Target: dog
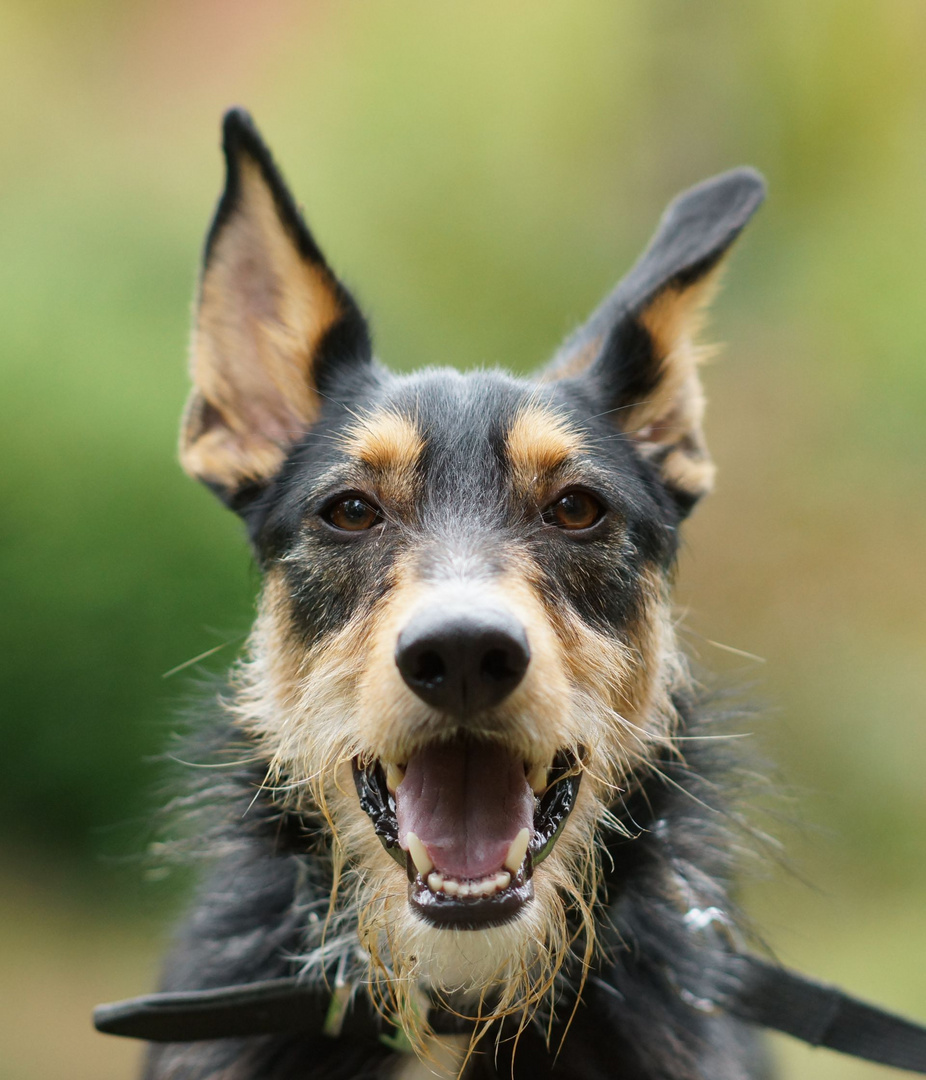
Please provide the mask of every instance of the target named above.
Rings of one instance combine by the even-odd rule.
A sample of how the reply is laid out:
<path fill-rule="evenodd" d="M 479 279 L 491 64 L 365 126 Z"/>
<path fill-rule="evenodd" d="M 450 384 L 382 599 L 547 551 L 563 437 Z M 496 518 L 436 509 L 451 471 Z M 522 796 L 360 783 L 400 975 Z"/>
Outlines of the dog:
<path fill-rule="evenodd" d="M 207 715 L 197 717 L 198 788 L 183 798 L 209 863 L 164 971 L 164 991 L 199 991 L 294 976 L 332 1001 L 370 1007 L 395 1037 L 369 1040 L 300 1029 L 152 1046 L 143 1072 L 147 1080 L 276 1080 L 440 1076 L 666 1080 L 753 1080 L 770 1074 L 754 1028 L 712 1004 L 739 918 L 730 896 L 734 851 L 730 743 L 708 737 L 715 717 L 676 640 L 670 593 L 681 524 L 712 484 L 714 469 L 702 433 L 699 329 L 730 247 L 765 197 L 764 182 L 751 168 L 728 172 L 687 191 L 669 206 L 648 248 L 615 290 L 531 380 L 494 370 L 391 373 L 374 358 L 368 323 L 320 250 L 248 114 L 234 109 L 223 121 L 227 182 L 205 244 L 191 349 L 192 393 L 181 425 L 181 465 L 242 518 L 264 579 L 257 618 L 243 655 Z M 459 1025 L 441 1032 L 429 1006 Z"/>

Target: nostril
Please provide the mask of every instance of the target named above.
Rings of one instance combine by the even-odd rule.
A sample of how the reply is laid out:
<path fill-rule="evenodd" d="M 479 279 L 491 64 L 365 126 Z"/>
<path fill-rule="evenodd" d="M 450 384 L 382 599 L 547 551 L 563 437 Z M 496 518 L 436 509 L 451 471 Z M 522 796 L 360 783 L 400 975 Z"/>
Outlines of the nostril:
<path fill-rule="evenodd" d="M 500 648 L 494 648 L 487 651 L 481 661 L 480 670 L 483 677 L 492 682 L 505 682 L 518 677 L 521 672 L 516 670 L 507 651 Z"/>
<path fill-rule="evenodd" d="M 409 676 L 412 680 L 420 685 L 428 687 L 435 687 L 444 681 L 446 677 L 446 665 L 439 653 L 433 650 L 424 650 L 417 656 L 409 672 Z"/>

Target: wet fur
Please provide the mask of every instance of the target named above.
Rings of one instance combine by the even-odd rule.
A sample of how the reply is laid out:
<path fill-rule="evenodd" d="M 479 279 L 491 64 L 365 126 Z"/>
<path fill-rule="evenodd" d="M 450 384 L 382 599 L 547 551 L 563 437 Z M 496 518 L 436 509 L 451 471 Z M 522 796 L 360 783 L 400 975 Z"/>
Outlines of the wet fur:
<path fill-rule="evenodd" d="M 235 112 L 226 121 L 227 186 L 207 245 L 193 350 L 194 389 L 181 440 L 181 461 L 244 517 L 265 581 L 257 619 L 244 653 L 209 716 L 197 720 L 195 759 L 208 765 L 197 792 L 180 800 L 213 861 L 165 973 L 164 988 L 201 988 L 301 972 L 308 982 L 350 982 L 396 1019 L 424 1059 L 435 1055 L 418 1006 L 425 990 L 461 1014 L 479 1018 L 470 1046 L 448 1050 L 443 1069 L 473 1077 L 621 1077 L 626 1080 L 746 1080 L 763 1074 L 750 1032 L 700 1006 L 724 968 L 724 940 L 711 927 L 693 930 L 690 913 L 714 908 L 732 918 L 726 806 L 730 765 L 704 735 L 711 726 L 675 640 L 669 593 L 681 521 L 713 477 L 703 441 L 694 334 L 721 257 L 757 203 L 753 175 L 726 180 L 725 204 L 709 186 L 670 215 L 641 262 L 536 382 L 498 372 L 392 374 L 371 358 L 367 325 L 326 264 L 247 117 Z M 459 727 L 410 692 L 393 661 L 398 633 L 421 606 L 480 596 L 512 613 L 529 632 L 532 663 L 509 698 L 468 723 L 468 737 L 500 741 L 528 763 L 546 763 L 565 748 L 581 759 L 584 776 L 576 805 L 551 854 L 534 872 L 535 899 L 509 923 L 483 930 L 439 930 L 409 907 L 405 875 L 378 841 L 353 789 L 352 759 L 404 761 L 419 747 L 458 735 Z M 278 1036 L 151 1049 L 148 1080 L 276 1080 L 404 1075 L 413 1059 L 385 1047 L 332 1039 Z M 551 499 L 577 485 L 593 489 L 609 511 L 590 538 L 566 536 L 541 516 Z M 363 493 L 381 507 L 384 525 L 375 536 L 344 538 L 324 523 L 325 506 L 344 491 Z"/>

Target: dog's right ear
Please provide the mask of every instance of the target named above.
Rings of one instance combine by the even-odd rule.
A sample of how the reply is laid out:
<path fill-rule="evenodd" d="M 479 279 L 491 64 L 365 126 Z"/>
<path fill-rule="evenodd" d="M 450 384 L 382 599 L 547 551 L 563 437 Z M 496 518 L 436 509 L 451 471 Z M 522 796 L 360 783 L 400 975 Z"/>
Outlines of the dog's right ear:
<path fill-rule="evenodd" d="M 544 377 L 577 382 L 639 454 L 650 462 L 683 515 L 711 488 L 713 469 L 700 428 L 704 402 L 697 370 L 703 349 L 696 343 L 702 315 L 713 294 L 727 251 L 765 198 L 765 183 L 760 175 L 750 168 L 739 168 L 710 179 L 681 194 L 669 205 L 651 242 L 635 265 L 583 326 L 566 341 Z"/>
<path fill-rule="evenodd" d="M 227 169 L 226 185 L 206 241 L 191 349 L 191 370 L 194 387 L 183 418 L 179 454 L 185 471 L 214 489 L 226 503 L 238 507 L 275 477 L 292 447 L 319 416 L 320 392 L 335 369 L 370 362 L 370 334 L 356 304 L 328 267 L 248 114 L 238 109 L 226 113 L 223 126 L 223 147 Z"/>

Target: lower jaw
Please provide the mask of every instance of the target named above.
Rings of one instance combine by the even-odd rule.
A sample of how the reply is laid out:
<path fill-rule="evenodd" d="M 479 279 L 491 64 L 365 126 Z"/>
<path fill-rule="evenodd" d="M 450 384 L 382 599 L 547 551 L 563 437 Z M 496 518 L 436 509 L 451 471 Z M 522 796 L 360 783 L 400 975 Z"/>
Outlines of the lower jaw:
<path fill-rule="evenodd" d="M 460 930 L 479 930 L 493 927 L 512 921 L 533 899 L 535 894 L 527 859 L 507 887 L 488 896 L 468 897 L 451 896 L 445 893 L 432 891 L 420 875 L 415 873 L 408 886 L 408 901 L 413 911 L 426 921 L 436 927 Z"/>

